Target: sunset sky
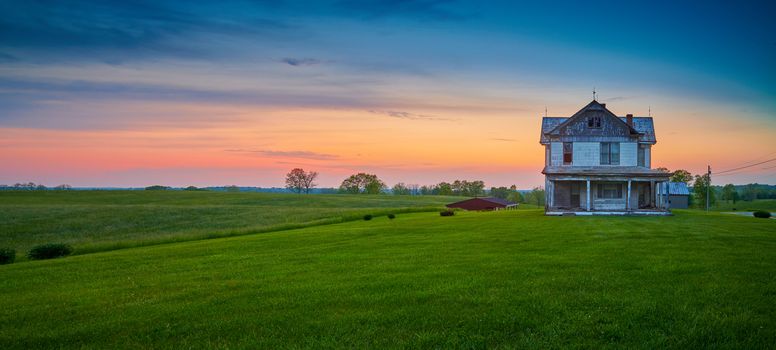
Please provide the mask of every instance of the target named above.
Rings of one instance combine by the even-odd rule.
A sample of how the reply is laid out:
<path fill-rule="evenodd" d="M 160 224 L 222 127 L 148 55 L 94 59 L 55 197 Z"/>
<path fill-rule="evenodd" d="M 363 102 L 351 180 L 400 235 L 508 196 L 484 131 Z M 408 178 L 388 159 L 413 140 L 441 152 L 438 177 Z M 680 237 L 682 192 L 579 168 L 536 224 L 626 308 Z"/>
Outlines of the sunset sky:
<path fill-rule="evenodd" d="M 709 163 L 715 171 L 776 158 L 776 1 L 681 3 L 674 1 L 627 2 L 539 1 L 523 4 L 470 1 L 343 1 L 320 2 L 284 1 L 197 2 L 182 6 L 176 2 L 0 1 L 0 185 L 31 181 L 47 185 L 100 186 L 196 185 L 283 186 L 284 174 L 296 166 L 320 172 L 319 186 L 336 186 L 353 172 L 373 172 L 391 185 L 397 182 L 428 184 L 457 179 L 484 180 L 487 186 L 512 185 L 527 189 L 542 184 L 543 150 L 539 144 L 539 128 L 546 106 L 549 116 L 569 116 L 592 100 L 592 88 L 616 115 L 654 116 L 658 143 L 654 146 L 653 165 L 702 173 Z M 714 183 L 776 183 L 776 161 L 715 178 Z"/>

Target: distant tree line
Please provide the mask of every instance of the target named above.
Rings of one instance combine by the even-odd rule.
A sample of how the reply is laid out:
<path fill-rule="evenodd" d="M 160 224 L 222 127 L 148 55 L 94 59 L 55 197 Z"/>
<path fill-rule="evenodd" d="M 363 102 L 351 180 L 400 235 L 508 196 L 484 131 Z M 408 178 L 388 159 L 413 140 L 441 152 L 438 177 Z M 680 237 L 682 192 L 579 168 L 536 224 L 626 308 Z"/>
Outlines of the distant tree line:
<path fill-rule="evenodd" d="M 8 185 L 0 184 L 0 190 L 19 190 L 24 191 L 47 190 L 69 190 L 73 188 L 70 185 L 64 184 L 49 188 L 42 184 L 38 184 L 31 182 L 26 183 L 17 183 L 13 185 Z"/>

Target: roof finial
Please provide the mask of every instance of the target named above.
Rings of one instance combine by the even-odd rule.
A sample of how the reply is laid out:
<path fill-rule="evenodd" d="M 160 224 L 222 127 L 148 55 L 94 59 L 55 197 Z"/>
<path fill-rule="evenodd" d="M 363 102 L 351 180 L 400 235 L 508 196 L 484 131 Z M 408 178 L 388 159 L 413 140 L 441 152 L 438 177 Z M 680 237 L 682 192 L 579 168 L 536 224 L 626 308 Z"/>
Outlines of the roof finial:
<path fill-rule="evenodd" d="M 593 87 L 593 92 L 592 90 L 593 96 L 593 100 L 596 101 L 596 94 L 595 87 Z"/>
<path fill-rule="evenodd" d="M 544 115 L 546 118 L 548 113 L 547 112 L 547 106 L 545 106 L 545 115 Z"/>
<path fill-rule="evenodd" d="M 648 110 L 648 116 L 651 117 L 651 105 L 649 105 Z"/>

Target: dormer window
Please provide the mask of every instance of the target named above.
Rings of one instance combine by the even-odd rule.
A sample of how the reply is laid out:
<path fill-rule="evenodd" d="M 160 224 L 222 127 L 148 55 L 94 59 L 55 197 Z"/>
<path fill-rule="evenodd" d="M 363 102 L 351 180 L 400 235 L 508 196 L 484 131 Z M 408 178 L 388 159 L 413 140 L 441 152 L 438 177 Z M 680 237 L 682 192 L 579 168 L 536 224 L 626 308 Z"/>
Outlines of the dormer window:
<path fill-rule="evenodd" d="M 601 128 L 601 117 L 596 116 L 594 117 L 588 117 L 587 121 L 588 123 L 588 128 Z"/>

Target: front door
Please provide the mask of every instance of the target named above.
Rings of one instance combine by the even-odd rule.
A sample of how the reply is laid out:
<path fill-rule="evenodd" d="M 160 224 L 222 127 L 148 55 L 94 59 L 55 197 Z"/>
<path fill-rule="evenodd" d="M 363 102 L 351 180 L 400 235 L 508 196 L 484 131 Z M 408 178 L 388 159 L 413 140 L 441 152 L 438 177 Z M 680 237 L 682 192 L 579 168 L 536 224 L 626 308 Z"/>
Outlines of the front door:
<path fill-rule="evenodd" d="M 571 193 L 570 194 L 570 207 L 572 208 L 576 208 L 580 207 L 580 184 L 578 183 L 571 183 L 570 188 Z"/>
<path fill-rule="evenodd" d="M 642 184 L 639 186 L 638 197 L 638 205 L 640 209 L 647 208 L 649 205 L 649 197 L 650 189 L 648 184 Z"/>

